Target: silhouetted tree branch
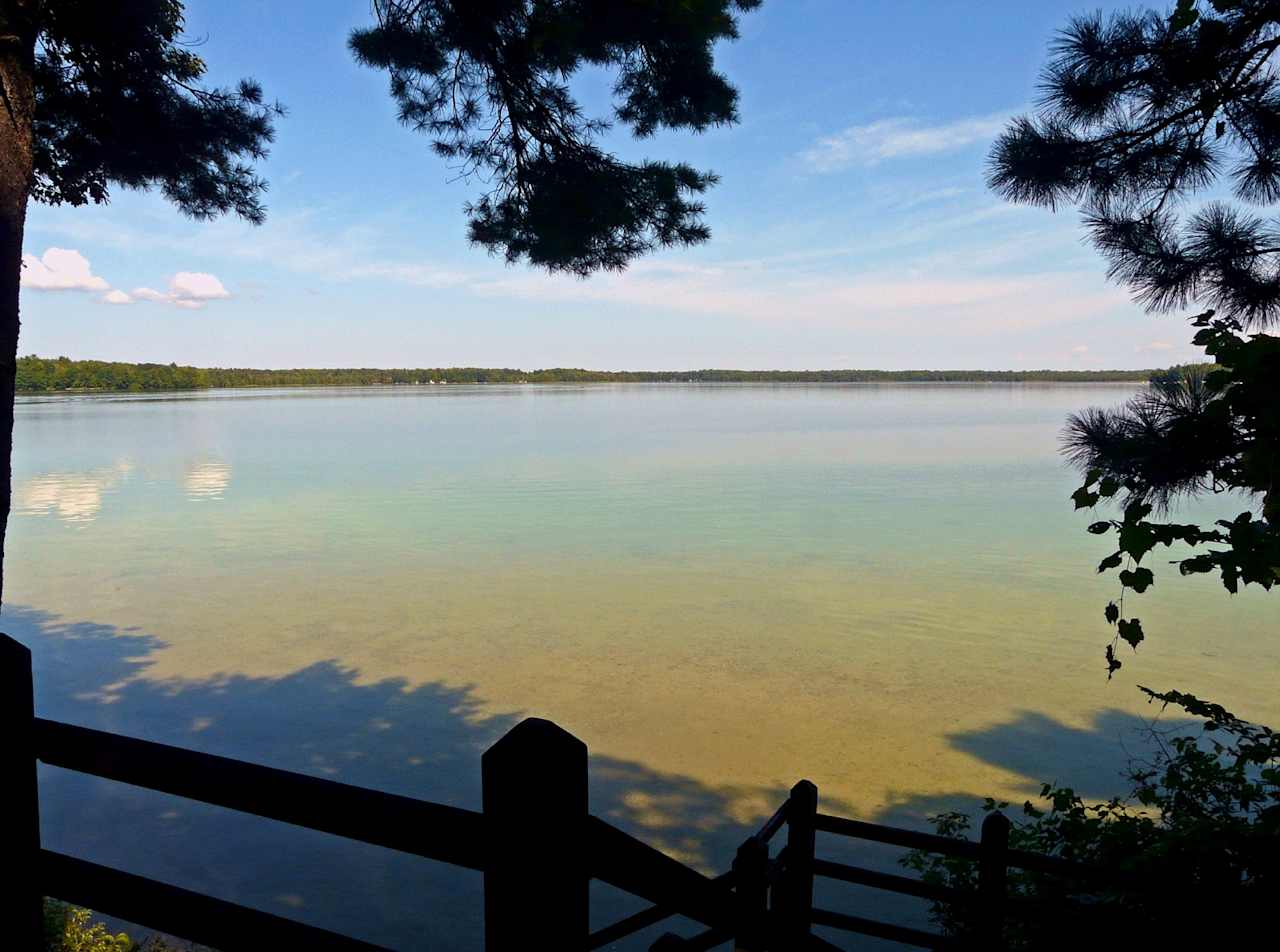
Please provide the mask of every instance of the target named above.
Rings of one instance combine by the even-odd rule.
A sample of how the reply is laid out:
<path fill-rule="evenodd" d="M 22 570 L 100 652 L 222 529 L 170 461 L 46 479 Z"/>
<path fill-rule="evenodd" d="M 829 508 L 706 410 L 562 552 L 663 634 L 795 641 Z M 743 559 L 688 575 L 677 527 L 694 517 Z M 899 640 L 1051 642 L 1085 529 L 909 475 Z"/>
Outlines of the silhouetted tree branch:
<path fill-rule="evenodd" d="M 507 259 L 585 276 L 600 270 L 621 270 L 636 257 L 660 247 L 696 245 L 710 238 L 702 203 L 694 199 L 718 180 L 683 163 L 620 161 L 597 144 L 611 120 L 585 116 L 567 83 L 585 65 L 615 70 L 613 118 L 644 138 L 663 128 L 686 128 L 698 132 L 737 121 L 737 92 L 713 66 L 714 43 L 737 37 L 737 13 L 758 7 L 756 0 L 373 0 L 377 25 L 352 32 L 349 43 L 358 62 L 387 71 L 402 123 L 431 137 L 435 153 L 455 164 L 462 177 L 484 179 L 490 190 L 466 207 L 470 240 Z"/>
<path fill-rule="evenodd" d="M 1280 47 L 1280 3 L 1275 0 L 1180 0 L 1171 13 L 1142 12 L 1078 17 L 1058 36 L 1043 74 L 1038 112 L 1014 121 L 996 143 L 990 160 L 990 186 L 1010 201 L 1046 206 L 1079 205 L 1094 245 L 1109 262 L 1109 277 L 1124 283 L 1150 312 L 1168 312 L 1194 305 L 1211 308 L 1193 320 L 1195 340 L 1219 366 L 1210 372 L 1190 368 L 1152 381 L 1151 389 L 1118 409 L 1091 409 L 1070 419 L 1063 444 L 1068 456 L 1086 475 L 1073 497 L 1078 509 L 1117 497 L 1123 504 L 1123 518 L 1097 521 L 1088 530 L 1100 535 L 1117 532 L 1118 548 L 1099 564 L 1099 571 L 1119 570 L 1122 598 L 1104 611 L 1117 634 L 1105 651 L 1110 672 L 1121 666 L 1114 652 L 1120 638 L 1135 648 L 1146 637 L 1139 619 L 1124 617 L 1124 591 L 1143 592 L 1155 582 L 1153 571 L 1140 563 L 1156 545 L 1184 544 L 1196 551 L 1175 561 L 1182 574 L 1217 572 L 1229 592 L 1252 582 L 1270 590 L 1280 573 L 1280 339 L 1262 332 L 1280 321 L 1280 223 L 1220 199 L 1192 206 L 1196 194 L 1227 185 L 1240 203 L 1266 207 L 1280 202 L 1280 85 L 1273 58 Z M 1242 495 L 1256 507 L 1206 528 L 1149 519 L 1183 497 L 1220 493 Z"/>

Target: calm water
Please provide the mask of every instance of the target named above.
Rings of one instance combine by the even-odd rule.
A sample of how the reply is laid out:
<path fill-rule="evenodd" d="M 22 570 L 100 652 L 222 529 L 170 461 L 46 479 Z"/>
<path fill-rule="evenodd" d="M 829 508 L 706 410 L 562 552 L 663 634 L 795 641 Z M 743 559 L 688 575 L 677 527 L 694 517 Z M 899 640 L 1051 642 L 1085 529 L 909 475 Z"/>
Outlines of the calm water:
<path fill-rule="evenodd" d="M 1065 500 L 1076 483 L 1056 456 L 1056 436 L 1068 411 L 1125 399 L 1125 386 L 513 387 L 226 392 L 156 397 L 25 399 L 17 409 L 15 500 L 3 626 L 35 650 L 40 714 L 471 807 L 479 807 L 479 753 L 522 715 L 549 716 L 587 742 L 593 755 L 592 809 L 693 863 L 717 869 L 799 777 L 816 781 L 827 810 L 901 823 L 993 793 L 1021 802 L 1048 779 L 1109 795 L 1153 712 L 1133 684 L 1194 689 L 1262 722 L 1280 722 L 1275 604 L 1252 592 L 1230 600 L 1211 581 L 1163 574 L 1137 603 L 1150 643 L 1108 684 L 1104 673 L 1102 607 L 1117 585 L 1092 573 L 1105 548 Z M 47 845 L 405 948 L 475 948 L 479 876 L 50 769 L 43 779 Z M 628 907 L 602 894 L 600 915 Z"/>

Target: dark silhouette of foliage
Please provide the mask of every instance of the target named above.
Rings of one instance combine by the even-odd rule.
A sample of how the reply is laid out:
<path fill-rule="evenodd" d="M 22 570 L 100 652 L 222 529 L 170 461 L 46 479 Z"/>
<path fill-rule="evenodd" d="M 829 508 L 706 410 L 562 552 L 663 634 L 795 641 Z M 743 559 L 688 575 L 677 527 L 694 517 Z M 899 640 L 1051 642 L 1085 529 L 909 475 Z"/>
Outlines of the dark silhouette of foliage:
<path fill-rule="evenodd" d="M 1158 748 L 1151 762 L 1130 765 L 1130 794 L 1099 803 L 1087 803 L 1071 788 L 1045 783 L 1038 805 L 1026 801 L 1023 821 L 1012 826 L 1010 846 L 1087 864 L 1099 870 L 1103 878 L 1081 883 L 1037 872 L 1010 870 L 1011 909 L 1022 912 L 1011 919 L 1005 937 L 1008 950 L 1078 949 L 1094 946 L 1105 936 L 1106 947 L 1211 948 L 1220 945 L 1225 914 L 1238 936 L 1266 934 L 1273 916 L 1273 898 L 1280 879 L 1275 843 L 1280 829 L 1280 739 L 1271 729 L 1241 720 L 1219 705 L 1177 691 L 1160 694 L 1143 688 L 1151 700 L 1171 704 L 1202 720 L 1202 732 L 1165 737 L 1153 731 Z M 952 887 L 969 896 L 977 892 L 976 862 L 914 851 L 903 860 L 928 882 Z M 930 915 L 946 934 L 964 937 L 975 932 L 974 908 L 960 901 L 934 903 Z M 972 823 L 964 813 L 948 812 L 931 818 L 939 834 L 963 838 Z M 988 799 L 985 810 L 1002 810 L 1009 805 Z"/>
<path fill-rule="evenodd" d="M 717 180 L 683 163 L 621 161 L 597 143 L 611 121 L 585 116 L 567 83 L 584 66 L 616 70 L 614 119 L 643 139 L 661 128 L 703 130 L 737 121 L 737 92 L 713 66 L 714 43 L 737 37 L 737 14 L 758 7 L 760 0 L 373 0 L 377 25 L 352 32 L 350 46 L 359 63 L 388 71 L 401 122 L 431 137 L 434 150 L 458 168 L 462 177 L 482 176 L 491 189 L 467 208 L 470 240 L 513 262 L 524 259 L 537 266 L 584 276 L 600 270 L 622 270 L 632 259 L 656 248 L 705 242 L 710 235 L 698 196 Z"/>
<path fill-rule="evenodd" d="M 1092 409 L 1070 419 L 1064 440 L 1066 454 L 1085 474 L 1085 483 L 1072 497 L 1079 509 L 1110 498 L 1123 503 L 1123 518 L 1093 522 L 1088 531 L 1117 534 L 1117 550 L 1101 562 L 1099 571 L 1119 569 L 1122 598 L 1104 611 L 1117 634 L 1105 651 L 1110 673 L 1121 665 L 1115 651 L 1121 638 L 1135 648 L 1146 637 L 1139 619 L 1124 617 L 1123 592 L 1143 592 L 1154 583 L 1154 572 L 1141 561 L 1158 544 L 1209 548 L 1177 560 L 1181 573 L 1218 572 L 1228 591 L 1253 582 L 1269 590 L 1280 575 L 1280 400 L 1280 339 L 1264 332 L 1280 320 L 1280 225 L 1221 199 L 1193 206 L 1196 194 L 1228 185 L 1238 201 L 1265 207 L 1280 202 L 1280 84 L 1273 59 L 1280 46 L 1280 3 L 1275 0 L 1180 0 L 1169 16 L 1150 11 L 1077 17 L 1058 37 L 1043 75 L 1038 115 L 1016 119 L 996 143 L 991 158 L 990 185 L 1010 201 L 1048 206 L 1079 205 L 1094 244 L 1109 262 L 1109 276 L 1125 284 L 1149 311 L 1165 313 L 1197 304 L 1212 309 L 1194 318 L 1195 339 L 1217 363 L 1217 370 L 1172 373 L 1119 409 Z M 1205 527 L 1149 519 L 1185 497 L 1220 493 L 1243 495 L 1255 508 Z"/>
<path fill-rule="evenodd" d="M 272 120 L 281 107 L 264 103 L 261 86 L 249 79 L 230 89 L 206 89 L 200 83 L 207 66 L 195 50 L 182 42 L 183 6 L 180 0 L 137 0 L 119 5 L 96 0 L 53 0 L 42 6 L 34 65 L 35 101 L 32 197 L 45 204 L 107 202 L 110 184 L 136 189 L 156 187 L 186 214 L 205 220 L 230 211 L 256 224 L 265 218 L 261 198 L 267 183 L 253 172 L 252 162 L 263 159 L 273 135 Z"/>
<path fill-rule="evenodd" d="M 264 103 L 262 88 L 248 79 L 227 90 L 203 86 L 206 64 L 183 38 L 183 4 L 178 0 L 132 0 L 126 3 L 97 0 L 8 0 L 0 5 L 0 120 L 4 127 L 0 142 L 0 442 L 0 585 L 2 589 L 3 543 L 11 498 L 11 457 L 23 236 L 28 202 L 80 205 L 107 202 L 111 188 L 158 189 L 183 212 L 201 220 L 232 212 L 253 223 L 262 221 L 264 181 L 253 172 L 253 163 L 264 157 L 280 107 Z"/>

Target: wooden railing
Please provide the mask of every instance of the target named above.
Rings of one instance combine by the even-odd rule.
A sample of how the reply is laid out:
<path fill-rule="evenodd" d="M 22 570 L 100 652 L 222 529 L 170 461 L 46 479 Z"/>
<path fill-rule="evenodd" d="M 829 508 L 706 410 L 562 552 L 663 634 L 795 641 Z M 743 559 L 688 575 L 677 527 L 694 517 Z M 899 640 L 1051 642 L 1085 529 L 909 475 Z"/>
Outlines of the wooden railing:
<path fill-rule="evenodd" d="M 951 940 L 936 934 L 813 906 L 814 878 L 821 877 L 932 900 L 978 903 L 981 923 L 977 949 L 999 950 L 1006 914 L 1006 870 L 1010 865 L 1073 877 L 1091 872 L 1059 859 L 1007 849 L 1008 821 L 997 813 L 987 818 L 978 843 L 821 814 L 815 785 L 801 780 L 775 814 L 739 848 L 730 871 L 712 879 L 587 812 L 587 746 L 549 721 L 531 718 L 519 723 L 482 756 L 482 813 L 35 717 L 30 652 L 15 640 L 0 634 L 0 811 L 6 870 L 19 874 L 0 893 L 0 928 L 16 949 L 40 949 L 43 896 L 52 897 L 228 952 L 265 947 L 316 950 L 376 950 L 376 945 L 40 847 L 36 766 L 39 762 L 289 823 L 484 873 L 485 950 L 598 949 L 678 915 L 702 925 L 703 931 L 689 939 L 665 934 L 651 949 L 690 952 L 728 943 L 742 950 L 835 949 L 811 932 L 814 925 L 885 938 L 921 948 L 947 948 Z M 980 865 L 976 896 L 907 877 L 832 862 L 814 856 L 819 832 L 973 859 Z M 653 905 L 593 933 L 588 930 L 588 885 L 593 877 L 644 899 Z M 785 828 L 785 845 L 771 857 L 770 842 Z"/>

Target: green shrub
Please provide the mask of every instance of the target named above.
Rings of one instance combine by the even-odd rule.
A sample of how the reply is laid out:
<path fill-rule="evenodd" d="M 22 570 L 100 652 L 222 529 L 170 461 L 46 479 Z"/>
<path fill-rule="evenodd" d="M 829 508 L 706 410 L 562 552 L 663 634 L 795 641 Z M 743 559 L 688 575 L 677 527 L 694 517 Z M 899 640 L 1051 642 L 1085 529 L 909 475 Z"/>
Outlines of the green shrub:
<path fill-rule="evenodd" d="M 1280 888 L 1280 740 L 1271 729 L 1242 721 L 1220 706 L 1180 692 L 1147 692 L 1153 700 L 1179 707 L 1204 721 L 1199 736 L 1157 737 L 1157 753 L 1151 762 L 1131 766 L 1129 795 L 1087 805 L 1070 787 L 1043 786 L 1039 807 L 1028 800 L 1010 832 L 1010 846 L 1089 864 L 1099 872 L 1084 883 L 1013 869 L 1009 871 L 1010 914 L 1005 938 L 1009 949 L 1081 949 L 1105 940 L 1109 948 L 1124 945 L 1172 948 L 1220 947 L 1234 936 L 1270 933 Z M 975 862 L 914 851 L 902 861 L 929 882 L 959 889 L 967 900 L 933 904 L 930 916 L 945 934 L 962 938 L 974 935 L 977 874 Z M 969 816 L 953 812 L 931 818 L 939 834 L 964 838 L 972 827 Z M 1003 809 L 1009 804 L 986 800 L 986 811 Z"/>
<path fill-rule="evenodd" d="M 123 932 L 112 935 L 102 922 L 90 922 L 91 914 L 88 910 L 53 900 L 46 900 L 44 906 L 45 952 L 136 952 L 140 947 Z"/>
<path fill-rule="evenodd" d="M 196 947 L 188 945 L 176 946 L 158 936 L 152 936 L 139 942 L 122 932 L 112 935 L 103 922 L 91 922 L 92 912 L 57 900 L 46 899 L 44 903 L 44 952 L 183 952 L 195 952 Z M 214 952 L 206 949 L 202 952 Z"/>

